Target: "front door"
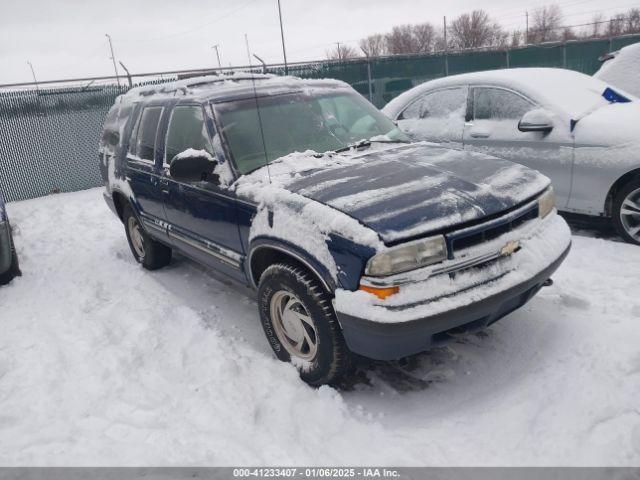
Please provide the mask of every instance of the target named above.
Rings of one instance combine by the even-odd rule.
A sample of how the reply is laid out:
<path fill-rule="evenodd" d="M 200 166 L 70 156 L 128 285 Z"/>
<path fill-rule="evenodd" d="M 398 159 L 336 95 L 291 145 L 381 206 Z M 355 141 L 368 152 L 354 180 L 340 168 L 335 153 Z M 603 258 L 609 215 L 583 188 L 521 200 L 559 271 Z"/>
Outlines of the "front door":
<path fill-rule="evenodd" d="M 207 118 L 202 105 L 178 105 L 173 108 L 169 119 L 164 147 L 162 180 L 166 185 L 166 192 L 164 202 L 171 240 L 185 252 L 204 263 L 238 279 L 244 279 L 244 274 L 241 268 L 243 253 L 237 223 L 236 201 L 232 193 L 218 180 L 200 182 L 191 184 L 179 182 L 172 179 L 169 173 L 170 162 L 176 155 L 189 149 L 204 150 L 215 158 L 216 156 L 210 139 L 214 136 L 214 127 L 211 118 Z"/>
<path fill-rule="evenodd" d="M 558 207 L 562 208 L 568 204 L 570 193 L 573 156 L 573 142 L 568 126 L 557 119 L 552 132 L 521 132 L 518 128 L 519 121 L 525 113 L 539 107 L 532 101 L 513 91 L 495 87 L 473 87 L 470 92 L 469 109 L 464 129 L 464 144 L 466 149 L 477 151 L 522 164 L 528 167 L 539 171 L 550 178 L 555 189 Z"/>

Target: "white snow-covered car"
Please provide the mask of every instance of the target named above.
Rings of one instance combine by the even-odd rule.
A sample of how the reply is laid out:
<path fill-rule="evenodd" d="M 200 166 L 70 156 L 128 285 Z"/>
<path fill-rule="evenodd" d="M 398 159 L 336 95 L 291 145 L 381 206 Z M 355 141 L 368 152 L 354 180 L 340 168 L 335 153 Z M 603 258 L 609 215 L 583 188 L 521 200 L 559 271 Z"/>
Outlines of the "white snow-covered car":
<path fill-rule="evenodd" d="M 640 43 L 635 43 L 614 52 L 604 55 L 600 60 L 604 62 L 600 69 L 593 76 L 616 87 L 620 88 L 640 98 Z"/>
<path fill-rule="evenodd" d="M 570 70 L 539 68 L 527 68 L 470 73 L 443 78 L 424 83 L 404 93 L 389 103 L 383 111 L 415 140 L 426 140 L 462 149 L 482 152 L 520 163 L 540 171 L 551 179 L 556 192 L 558 210 L 594 216 L 610 218 L 620 235 L 629 242 L 640 244 L 640 99 L 624 91 L 617 89 L 598 79 Z"/>

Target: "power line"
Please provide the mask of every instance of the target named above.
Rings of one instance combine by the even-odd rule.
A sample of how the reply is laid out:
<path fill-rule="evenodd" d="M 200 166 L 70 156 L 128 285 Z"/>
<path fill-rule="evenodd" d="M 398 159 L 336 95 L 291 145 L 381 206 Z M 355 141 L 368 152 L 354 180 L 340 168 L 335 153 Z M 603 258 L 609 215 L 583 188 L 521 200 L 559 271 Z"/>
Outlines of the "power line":
<path fill-rule="evenodd" d="M 225 19 L 243 9 L 249 5 L 256 2 L 258 0 L 248 0 L 248 1 L 240 5 L 236 8 L 212 20 L 202 24 L 196 26 L 190 29 L 161 36 L 149 39 L 140 40 L 132 42 L 137 44 L 144 43 L 154 42 L 159 40 L 163 40 L 189 34 L 196 31 Z"/>

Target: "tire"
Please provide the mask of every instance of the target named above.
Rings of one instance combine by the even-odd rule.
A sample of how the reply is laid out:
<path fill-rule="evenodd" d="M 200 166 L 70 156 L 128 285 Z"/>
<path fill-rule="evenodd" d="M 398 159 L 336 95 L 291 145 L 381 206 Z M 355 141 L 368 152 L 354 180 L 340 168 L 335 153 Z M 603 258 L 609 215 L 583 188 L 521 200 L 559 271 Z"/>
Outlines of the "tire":
<path fill-rule="evenodd" d="M 19 263 L 17 254 L 11 233 L 10 235 L 11 248 L 12 256 L 12 262 L 8 270 L 0 275 L 0 285 L 5 285 L 9 283 L 12 279 L 18 276 L 21 276 L 21 272 L 19 268 Z"/>
<path fill-rule="evenodd" d="M 284 263 L 272 265 L 265 270 L 260 279 L 258 291 L 258 305 L 261 322 L 266 336 L 277 358 L 285 362 L 291 362 L 299 371 L 301 379 L 312 386 L 335 385 L 351 370 L 352 356 L 345 342 L 331 302 L 331 297 L 313 276 L 302 268 Z M 304 321 L 299 319 L 307 317 Z"/>
<path fill-rule="evenodd" d="M 132 253 L 137 262 L 141 264 L 145 269 L 154 270 L 164 267 L 170 263 L 172 255 L 172 249 L 153 239 L 145 232 L 140 223 L 131 206 L 127 205 L 124 209 L 123 214 L 123 220 L 128 243 Z"/>
<path fill-rule="evenodd" d="M 620 236 L 627 242 L 640 245 L 640 178 L 627 183 L 616 195 L 613 204 L 612 219 L 614 227 Z"/>

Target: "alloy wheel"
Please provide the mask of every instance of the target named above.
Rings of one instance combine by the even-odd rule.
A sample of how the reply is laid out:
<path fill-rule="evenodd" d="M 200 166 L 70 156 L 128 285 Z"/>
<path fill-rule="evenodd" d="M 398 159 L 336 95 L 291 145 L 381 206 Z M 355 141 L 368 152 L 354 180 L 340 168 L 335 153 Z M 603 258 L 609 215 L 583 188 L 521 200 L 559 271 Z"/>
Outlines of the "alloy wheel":
<path fill-rule="evenodd" d="M 626 232 L 636 241 L 640 242 L 640 188 L 629 193 L 625 199 L 624 199 L 620 208 L 620 220 Z"/>
<path fill-rule="evenodd" d="M 131 242 L 134 249 L 138 257 L 142 260 L 145 256 L 144 243 L 144 239 L 142 235 L 141 227 L 135 217 L 131 216 L 128 221 L 128 226 Z"/>
<path fill-rule="evenodd" d="M 274 329 L 281 343 L 290 355 L 306 361 L 313 361 L 318 349 L 318 334 L 313 321 L 302 301 L 292 292 L 281 290 L 272 295 L 270 306 L 270 315 Z"/>

